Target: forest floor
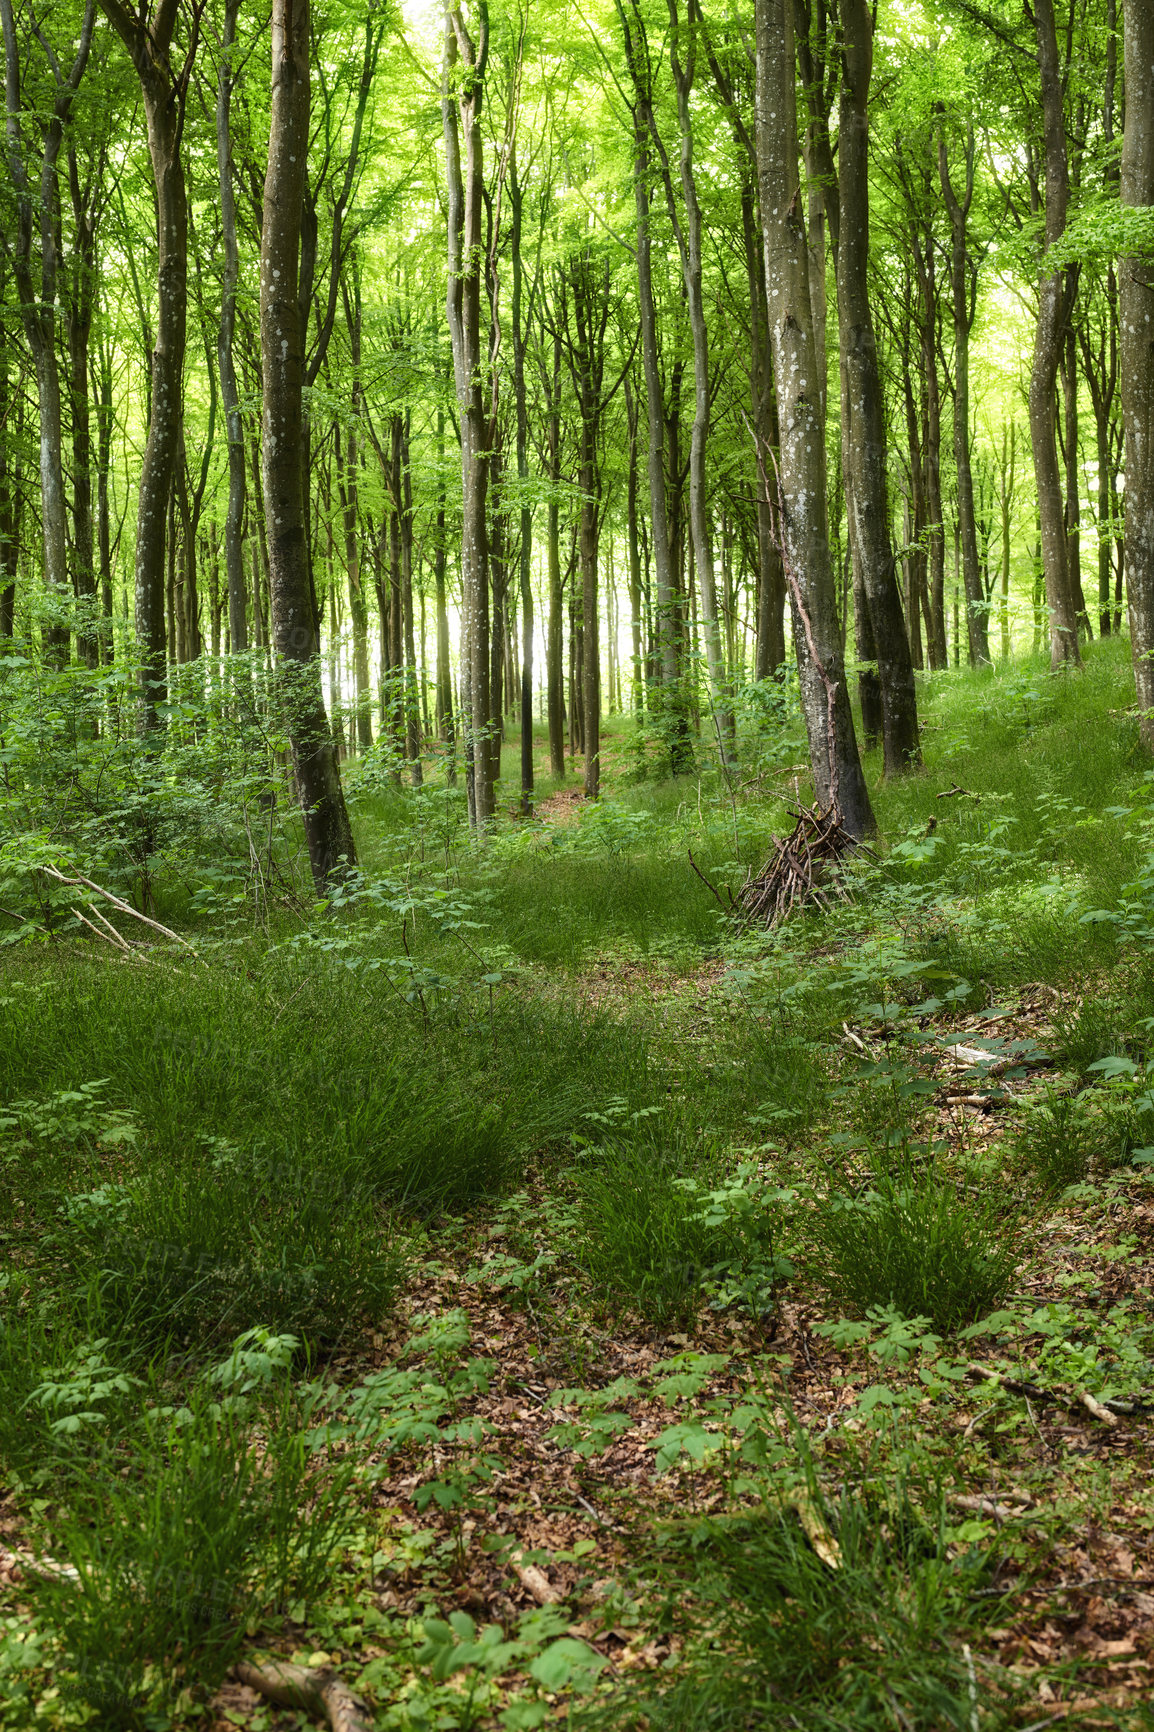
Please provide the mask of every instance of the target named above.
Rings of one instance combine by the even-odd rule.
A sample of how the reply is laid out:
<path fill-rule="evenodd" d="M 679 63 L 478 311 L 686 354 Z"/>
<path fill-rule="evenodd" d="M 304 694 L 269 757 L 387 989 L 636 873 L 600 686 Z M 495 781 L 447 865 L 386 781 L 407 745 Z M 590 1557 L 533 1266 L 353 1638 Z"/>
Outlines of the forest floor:
<path fill-rule="evenodd" d="M 606 1728 L 1021 1728 L 1150 1725 L 1154 1655 L 1154 784 L 1138 752 L 1124 654 L 1107 644 L 1073 680 L 1027 665 L 926 683 L 926 768 L 901 786 L 877 787 L 880 861 L 853 869 L 850 900 L 765 933 L 728 923 L 687 861 L 735 886 L 782 826 L 799 742 L 788 730 L 751 740 L 743 792 L 716 777 L 646 782 L 626 727 L 610 730 L 606 800 L 589 808 L 564 785 L 478 846 L 461 833 L 459 795 L 434 785 L 417 797 L 349 775 L 365 882 L 326 912 L 192 893 L 188 862 L 153 906 L 199 953 L 156 942 L 133 958 L 72 938 L 0 950 L 0 1223 L 6 1256 L 0 1341 L 0 1727 L 124 1726 L 286 1732 L 316 1720 L 270 1701 L 230 1669 L 280 1659 L 340 1674 L 378 1728 L 530 1728 L 566 1720 Z"/>

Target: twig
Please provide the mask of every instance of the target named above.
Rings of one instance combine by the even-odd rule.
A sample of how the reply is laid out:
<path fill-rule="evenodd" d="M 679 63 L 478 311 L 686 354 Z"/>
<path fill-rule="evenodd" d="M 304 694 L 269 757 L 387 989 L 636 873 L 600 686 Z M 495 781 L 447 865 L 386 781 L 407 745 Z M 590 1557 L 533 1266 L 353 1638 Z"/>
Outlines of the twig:
<path fill-rule="evenodd" d="M 117 933 L 115 928 L 109 928 L 114 936 L 110 937 L 107 933 L 101 931 L 74 906 L 70 911 L 79 922 L 87 927 L 97 938 L 118 948 L 121 952 L 135 957 L 140 954 Z M 96 915 L 97 911 L 93 908 L 92 912 Z M 101 923 L 107 926 L 108 922 L 104 921 Z"/>
<path fill-rule="evenodd" d="M 734 904 L 732 893 L 730 893 L 730 905 L 727 909 L 725 902 L 717 889 L 698 866 L 690 850 L 688 854 L 689 862 L 694 872 L 710 891 L 724 911 L 728 913 L 732 911 Z"/>
<path fill-rule="evenodd" d="M 82 874 L 70 877 L 49 865 L 42 865 L 37 869 L 67 887 L 84 887 L 101 896 L 119 911 L 136 919 L 167 938 L 172 940 L 186 949 L 198 960 L 203 960 L 191 945 L 172 930 L 147 916 Z"/>

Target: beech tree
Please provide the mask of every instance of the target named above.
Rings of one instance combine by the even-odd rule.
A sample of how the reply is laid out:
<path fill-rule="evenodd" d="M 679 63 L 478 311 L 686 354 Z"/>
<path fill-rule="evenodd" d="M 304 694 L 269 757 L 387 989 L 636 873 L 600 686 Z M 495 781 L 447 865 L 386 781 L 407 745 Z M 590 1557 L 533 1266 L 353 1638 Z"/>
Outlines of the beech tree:
<path fill-rule="evenodd" d="M 299 296 L 300 241 L 310 116 L 310 0 L 274 0 L 272 19 L 272 74 L 268 163 L 264 185 L 260 264 L 260 331 L 263 380 L 262 435 L 264 496 L 267 510 L 270 609 L 274 649 L 281 665 L 295 771 L 313 876 L 319 896 L 324 894 L 334 879 L 357 863 L 355 849 L 322 693 L 318 636 L 312 601 L 305 524 L 302 405 L 304 342 Z"/>

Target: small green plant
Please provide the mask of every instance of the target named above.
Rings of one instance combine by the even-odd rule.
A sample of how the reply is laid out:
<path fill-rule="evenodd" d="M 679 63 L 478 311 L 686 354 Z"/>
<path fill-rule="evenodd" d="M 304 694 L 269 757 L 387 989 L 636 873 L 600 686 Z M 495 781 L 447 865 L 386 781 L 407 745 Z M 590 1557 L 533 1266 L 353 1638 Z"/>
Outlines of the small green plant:
<path fill-rule="evenodd" d="M 63 1693 L 91 1705 L 103 1726 L 138 1728 L 183 1692 L 212 1692 L 239 1655 L 250 1619 L 266 1610 L 308 1600 L 319 1591 L 345 1533 L 352 1461 L 329 1471 L 313 1461 L 292 1391 L 253 1372 L 257 1352 L 238 1343 L 250 1375 L 264 1397 L 259 1444 L 251 1427 L 257 1410 L 238 1395 L 221 1403 L 206 1380 L 195 1385 L 182 1407 L 149 1407 L 96 1465 L 87 1459 L 82 1472 L 65 1480 L 68 1502 L 54 1514 L 50 1539 L 55 1559 L 69 1570 L 38 1575 L 33 1586 L 37 1609 L 61 1647 L 55 1671 Z"/>
<path fill-rule="evenodd" d="M 942 1334 L 979 1318 L 999 1306 L 1010 1287 L 1018 1258 L 1018 1218 L 990 1193 L 962 1191 L 953 1181 L 933 1172 L 919 1174 L 906 1167 L 880 1176 L 864 1195 L 833 1194 L 819 1211 L 814 1228 L 816 1273 L 835 1301 L 865 1313 L 872 1306 L 893 1306 L 906 1317 L 923 1316 Z"/>

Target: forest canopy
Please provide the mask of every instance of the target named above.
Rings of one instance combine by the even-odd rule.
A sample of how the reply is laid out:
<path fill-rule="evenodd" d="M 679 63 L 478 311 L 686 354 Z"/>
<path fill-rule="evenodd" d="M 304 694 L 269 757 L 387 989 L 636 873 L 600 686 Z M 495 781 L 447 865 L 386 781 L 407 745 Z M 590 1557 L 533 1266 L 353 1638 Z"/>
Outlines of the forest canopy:
<path fill-rule="evenodd" d="M 521 718 L 520 806 L 532 809 L 532 718 L 547 722 L 551 774 L 581 755 L 586 795 L 598 796 L 602 714 L 631 714 L 641 746 L 676 775 L 700 753 L 728 762 L 741 729 L 800 695 L 816 792 L 860 836 L 873 826 L 859 755 L 880 741 L 887 775 L 919 759 L 915 673 L 1048 647 L 1054 665 L 1079 662 L 1081 644 L 1130 628 L 1143 705 L 1148 672 L 1150 354 L 1138 336 L 1150 290 L 1149 102 L 1143 77 L 1131 94 L 1116 0 L 1070 7 L 808 4 L 617 0 L 611 5 L 277 5 L 267 14 L 194 0 L 39 9 L 5 1 L 6 147 L 0 384 L 0 637 L 57 677 L 162 756 L 218 701 L 236 718 L 242 690 L 287 733 L 318 888 L 354 853 L 339 765 L 357 759 L 420 784 L 425 763 L 462 764 L 471 823 L 485 825 L 511 775 L 501 738 Z M 1124 20 L 1142 65 L 1143 17 Z"/>

